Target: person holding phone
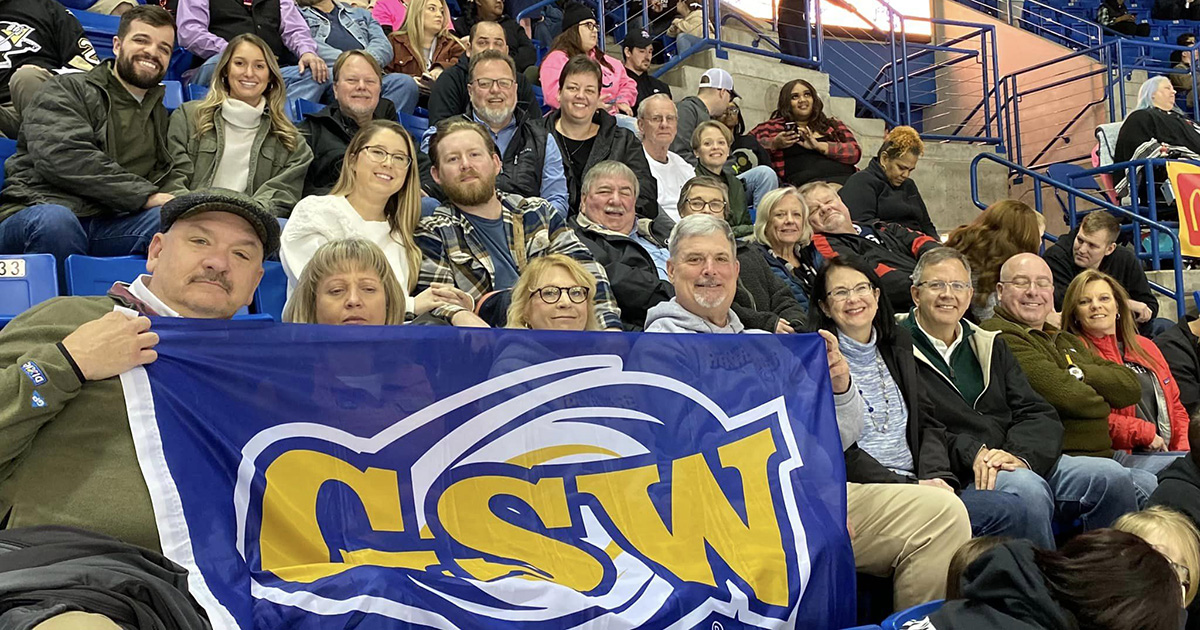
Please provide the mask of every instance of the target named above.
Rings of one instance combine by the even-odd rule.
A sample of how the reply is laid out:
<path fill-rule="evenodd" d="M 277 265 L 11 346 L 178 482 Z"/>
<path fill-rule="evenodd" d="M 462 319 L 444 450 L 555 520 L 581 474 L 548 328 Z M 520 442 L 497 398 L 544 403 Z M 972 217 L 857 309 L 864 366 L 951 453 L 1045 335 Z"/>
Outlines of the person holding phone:
<path fill-rule="evenodd" d="M 785 84 L 781 89 L 777 106 L 770 119 L 757 126 L 750 132 L 768 152 L 773 166 L 782 181 L 797 187 L 812 181 L 821 181 L 842 184 L 857 171 L 856 166 L 862 155 L 861 149 L 849 128 L 840 120 L 827 116 L 823 111 L 823 104 L 811 83 L 802 79 L 795 79 Z"/>

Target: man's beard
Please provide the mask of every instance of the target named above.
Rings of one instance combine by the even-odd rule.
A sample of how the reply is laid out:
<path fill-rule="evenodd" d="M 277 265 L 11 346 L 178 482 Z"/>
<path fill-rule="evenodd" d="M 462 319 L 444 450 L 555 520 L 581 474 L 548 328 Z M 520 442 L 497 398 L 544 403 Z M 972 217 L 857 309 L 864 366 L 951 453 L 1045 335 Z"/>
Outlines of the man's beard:
<path fill-rule="evenodd" d="M 503 107 L 495 108 L 491 108 L 484 106 L 474 108 L 475 114 L 486 124 L 492 127 L 497 127 L 508 123 L 515 113 L 515 106 L 512 108 Z"/>
<path fill-rule="evenodd" d="M 448 181 L 443 183 L 442 187 L 448 198 L 456 205 L 469 207 L 482 205 L 495 195 L 495 175 L 489 177 L 482 173 L 478 173 L 479 178 L 476 182 L 463 184 Z"/>
<path fill-rule="evenodd" d="M 166 68 L 161 66 L 158 72 L 152 75 L 142 74 L 135 65 L 135 59 L 130 57 L 122 56 L 116 60 L 116 72 L 120 79 L 140 89 L 151 89 L 160 83 L 165 75 Z M 138 58 L 150 58 L 147 56 L 142 56 Z M 158 60 L 152 60 L 157 64 Z"/>

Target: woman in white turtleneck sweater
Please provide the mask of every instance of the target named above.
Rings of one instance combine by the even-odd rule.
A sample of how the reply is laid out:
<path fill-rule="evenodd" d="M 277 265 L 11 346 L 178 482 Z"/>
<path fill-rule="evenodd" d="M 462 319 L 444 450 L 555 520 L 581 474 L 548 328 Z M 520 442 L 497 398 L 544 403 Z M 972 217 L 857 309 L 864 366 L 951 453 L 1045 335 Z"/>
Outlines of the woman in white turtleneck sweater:
<path fill-rule="evenodd" d="M 186 102 L 171 115 L 168 138 L 172 154 L 176 160 L 172 185 L 166 190 L 175 194 L 210 187 L 226 188 L 247 194 L 276 216 L 287 217 L 300 197 L 312 152 L 288 117 L 285 84 L 274 56 L 265 42 L 253 34 L 243 34 L 232 39 L 221 54 L 209 92 L 203 100 Z"/>

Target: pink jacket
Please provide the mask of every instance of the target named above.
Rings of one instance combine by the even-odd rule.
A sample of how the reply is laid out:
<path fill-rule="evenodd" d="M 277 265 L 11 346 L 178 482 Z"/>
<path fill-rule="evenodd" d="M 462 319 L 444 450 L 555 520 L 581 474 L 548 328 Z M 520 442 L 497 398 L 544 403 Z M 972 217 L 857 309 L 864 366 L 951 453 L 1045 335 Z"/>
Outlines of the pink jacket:
<path fill-rule="evenodd" d="M 602 76 L 601 99 L 609 113 L 616 112 L 615 103 L 624 103 L 632 108 L 637 99 L 637 83 L 629 77 L 621 61 L 609 55 L 603 55 L 611 68 L 601 65 Z M 568 60 L 567 55 L 559 49 L 548 54 L 543 60 L 540 67 L 540 80 L 545 104 L 555 109 L 559 108 L 558 92 L 560 75 Z"/>
<path fill-rule="evenodd" d="M 394 31 L 399 30 L 403 24 L 406 14 L 406 4 L 400 0 L 377 0 L 372 10 L 373 17 L 382 25 L 387 25 Z"/>

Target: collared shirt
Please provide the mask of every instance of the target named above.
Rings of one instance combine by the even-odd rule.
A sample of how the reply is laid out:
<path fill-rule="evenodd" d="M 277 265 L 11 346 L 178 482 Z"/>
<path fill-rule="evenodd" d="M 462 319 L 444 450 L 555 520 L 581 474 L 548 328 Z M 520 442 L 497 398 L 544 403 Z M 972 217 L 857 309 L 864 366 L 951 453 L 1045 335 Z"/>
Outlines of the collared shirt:
<path fill-rule="evenodd" d="M 947 364 L 951 364 L 951 358 L 955 349 L 960 345 L 964 338 L 962 326 L 961 322 L 956 324 L 955 337 L 953 341 L 948 345 L 939 338 L 933 335 L 921 325 L 918 319 L 914 316 L 914 321 L 919 329 L 928 339 L 933 347 L 942 357 Z"/>
<path fill-rule="evenodd" d="M 546 150 L 543 158 L 540 197 L 547 200 L 565 218 L 569 213 L 569 193 L 561 153 L 553 134 L 547 134 Z M 504 154 L 515 135 L 518 127 L 517 117 L 515 114 L 507 125 L 498 132 L 492 131 L 490 126 L 472 111 L 473 120 L 481 124 L 490 131 L 500 154 Z M 431 139 L 437 132 L 437 125 L 431 125 L 421 137 L 421 151 L 428 154 Z"/>
<path fill-rule="evenodd" d="M 629 235 L 631 239 L 645 249 L 654 262 L 659 278 L 666 281 L 669 281 L 666 268 L 667 261 L 669 258 L 669 249 L 660 247 L 641 235 L 635 222 L 634 228 Z"/>
<path fill-rule="evenodd" d="M 156 313 L 170 317 L 182 317 L 179 313 L 167 305 L 149 289 L 148 283 L 151 278 L 151 274 L 142 274 L 133 282 L 128 287 L 131 294 L 151 308 Z"/>

